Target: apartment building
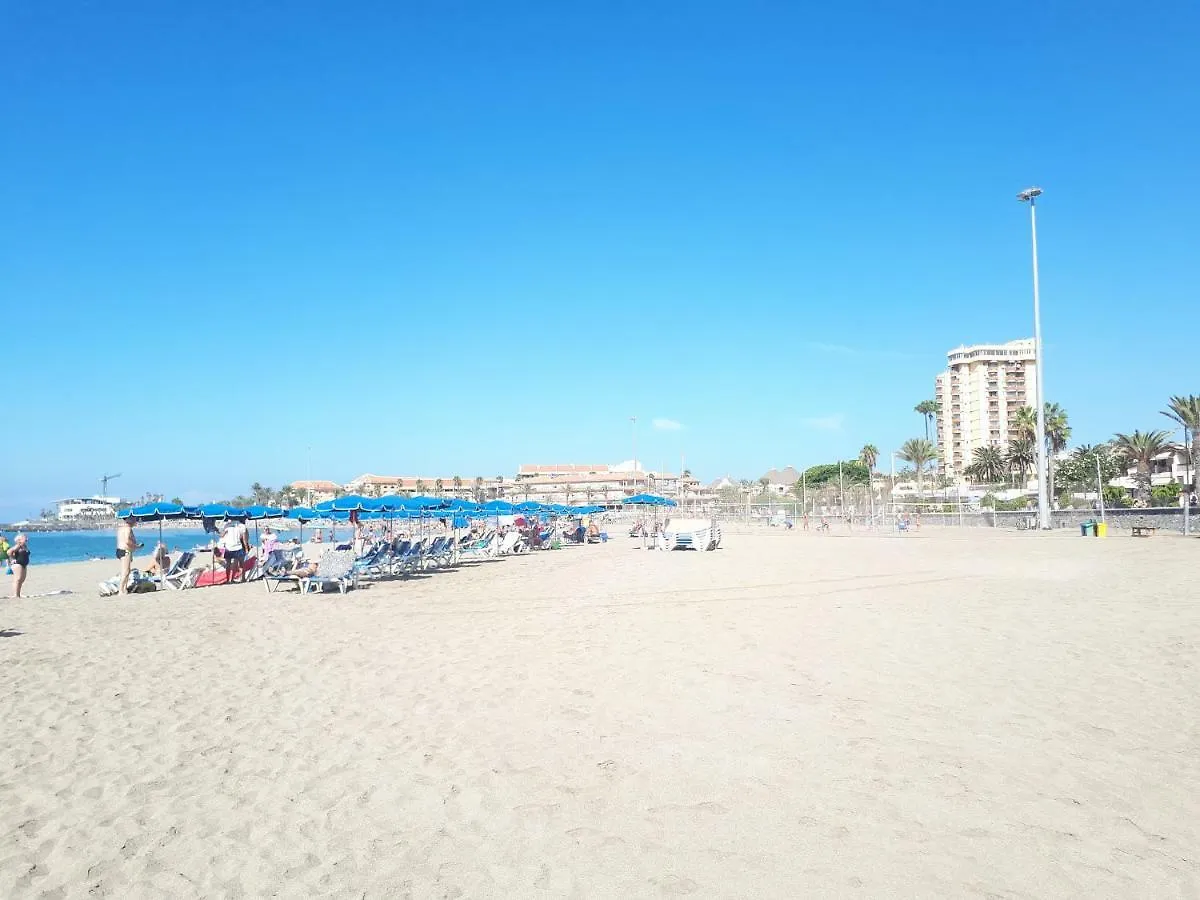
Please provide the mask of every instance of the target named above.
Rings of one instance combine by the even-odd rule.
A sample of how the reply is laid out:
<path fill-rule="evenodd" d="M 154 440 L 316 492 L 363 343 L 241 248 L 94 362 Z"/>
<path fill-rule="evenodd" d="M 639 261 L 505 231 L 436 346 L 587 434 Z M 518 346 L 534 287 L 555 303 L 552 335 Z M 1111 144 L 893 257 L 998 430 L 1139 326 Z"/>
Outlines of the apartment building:
<path fill-rule="evenodd" d="M 331 481 L 323 480 L 302 480 L 293 482 L 289 485 L 305 503 L 318 503 L 334 499 L 343 490 L 340 485 Z"/>
<path fill-rule="evenodd" d="M 346 485 L 347 493 L 368 497 L 377 497 L 387 495 L 430 495 L 472 500 L 481 497 L 486 500 L 510 497 L 514 484 L 512 479 L 458 476 L 457 483 L 454 476 L 393 476 L 367 474 L 358 476 Z"/>
<path fill-rule="evenodd" d="M 962 477 L 963 470 L 971 465 L 975 449 L 987 446 L 1003 447 L 1019 435 L 1015 427 L 1015 412 L 1019 407 L 1039 404 L 1033 339 L 1022 339 L 1000 344 L 984 344 L 960 347 L 949 351 L 947 369 L 936 377 L 936 398 L 941 406 L 937 422 L 937 441 L 941 473 L 952 477 Z"/>
<path fill-rule="evenodd" d="M 526 464 L 519 467 L 514 488 L 517 499 L 549 503 L 615 505 L 626 497 L 645 492 L 676 498 L 680 496 L 681 488 L 685 496 L 699 492 L 699 481 L 687 475 L 682 480 L 678 474 L 646 471 L 627 463 L 614 466 L 603 464 Z"/>

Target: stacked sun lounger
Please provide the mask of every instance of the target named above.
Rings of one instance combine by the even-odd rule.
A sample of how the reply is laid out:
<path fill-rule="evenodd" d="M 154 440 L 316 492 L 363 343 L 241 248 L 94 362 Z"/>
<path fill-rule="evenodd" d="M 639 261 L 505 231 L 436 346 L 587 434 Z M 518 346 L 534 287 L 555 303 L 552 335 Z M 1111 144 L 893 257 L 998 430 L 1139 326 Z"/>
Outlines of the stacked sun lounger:
<path fill-rule="evenodd" d="M 663 531 L 665 549 L 691 549 L 704 551 L 715 550 L 721 543 L 721 529 L 715 519 L 672 519 Z"/>

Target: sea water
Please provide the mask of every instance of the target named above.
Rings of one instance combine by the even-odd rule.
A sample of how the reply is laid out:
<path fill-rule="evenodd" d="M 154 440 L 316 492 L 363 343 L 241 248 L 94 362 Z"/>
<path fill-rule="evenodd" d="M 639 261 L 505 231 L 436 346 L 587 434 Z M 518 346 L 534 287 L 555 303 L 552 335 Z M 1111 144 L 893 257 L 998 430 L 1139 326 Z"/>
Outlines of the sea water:
<path fill-rule="evenodd" d="M 115 530 L 52 532 L 31 532 L 27 534 L 32 565 L 115 558 Z M 208 547 L 216 536 L 201 529 L 163 528 L 162 539 L 171 554 L 201 546 Z M 146 546 L 135 555 L 150 556 L 159 538 L 157 524 L 145 524 L 134 528 L 136 539 Z M 334 538 L 346 538 L 351 532 L 351 528 L 339 527 Z M 292 530 L 287 533 L 286 537 L 299 537 L 296 523 L 289 523 Z M 251 540 L 255 540 L 255 523 L 248 523 Z M 13 531 L 4 533 L 11 545 L 17 532 Z M 330 538 L 330 529 L 324 528 L 324 538 Z M 313 532 L 307 527 L 304 532 L 306 539 Z"/>

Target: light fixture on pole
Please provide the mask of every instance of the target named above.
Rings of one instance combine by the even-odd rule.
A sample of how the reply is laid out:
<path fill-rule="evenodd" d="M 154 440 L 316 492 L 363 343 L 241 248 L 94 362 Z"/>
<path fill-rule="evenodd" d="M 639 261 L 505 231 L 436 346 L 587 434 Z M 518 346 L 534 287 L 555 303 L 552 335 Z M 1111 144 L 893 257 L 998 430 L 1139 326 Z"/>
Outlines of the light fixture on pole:
<path fill-rule="evenodd" d="M 1041 188 L 1032 187 L 1018 193 L 1017 200 L 1029 204 L 1031 217 L 1035 368 L 1037 387 L 1036 402 L 1036 460 L 1038 484 L 1038 528 L 1045 531 L 1051 528 L 1049 498 L 1050 487 L 1047 483 L 1048 471 L 1045 432 L 1045 407 L 1046 395 L 1044 375 L 1041 328 L 1036 220 L 1036 200 L 1043 192 Z"/>

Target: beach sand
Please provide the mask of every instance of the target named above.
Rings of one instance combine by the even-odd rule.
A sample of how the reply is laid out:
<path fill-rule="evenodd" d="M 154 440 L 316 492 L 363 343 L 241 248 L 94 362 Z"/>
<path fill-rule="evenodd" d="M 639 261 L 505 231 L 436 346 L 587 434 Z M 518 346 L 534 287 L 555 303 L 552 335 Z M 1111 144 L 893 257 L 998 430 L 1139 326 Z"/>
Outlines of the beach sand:
<path fill-rule="evenodd" d="M 912 536 L 786 532 L 729 535 L 718 553 L 643 553 L 628 540 L 473 565 L 340 595 L 267 594 L 262 584 L 100 600 L 94 583 L 115 573 L 115 562 L 32 567 L 27 590 L 76 589 L 77 594 L 0 602 L 0 898 L 358 897 L 1195 897 L 1200 895 L 1199 542 L 1162 536 L 1147 540 L 929 529 Z"/>

